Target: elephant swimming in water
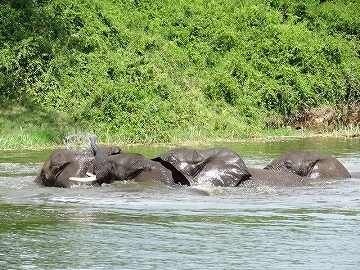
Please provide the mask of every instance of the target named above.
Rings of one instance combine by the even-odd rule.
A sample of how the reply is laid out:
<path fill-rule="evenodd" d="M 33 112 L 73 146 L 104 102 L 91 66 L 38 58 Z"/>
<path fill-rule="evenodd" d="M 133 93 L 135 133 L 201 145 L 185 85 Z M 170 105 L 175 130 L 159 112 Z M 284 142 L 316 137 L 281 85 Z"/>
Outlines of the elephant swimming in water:
<path fill-rule="evenodd" d="M 275 159 L 268 165 L 263 169 L 269 170 L 286 172 L 290 172 L 296 174 L 300 176 L 309 178 L 313 179 L 326 178 L 335 178 L 339 179 L 346 178 L 350 178 L 351 176 L 347 169 L 335 158 L 331 156 L 322 153 L 310 151 L 298 150 L 291 150 Z"/>
<path fill-rule="evenodd" d="M 45 162 L 42 167 L 39 175 L 36 177 L 35 182 L 41 185 L 51 187 L 62 187 L 66 188 L 75 186 L 82 182 L 89 183 L 93 185 L 100 185 L 104 183 L 111 183 L 114 181 L 122 181 L 131 180 L 139 182 L 148 181 L 155 181 L 167 184 L 179 183 L 185 185 L 190 185 L 189 181 L 181 174 L 177 175 L 163 166 L 159 163 L 146 158 L 140 154 L 134 153 L 123 153 L 121 149 L 117 146 L 105 147 L 98 147 L 95 142 L 95 137 L 90 137 L 90 151 L 76 151 L 65 149 L 61 149 L 55 150 Z"/>
<path fill-rule="evenodd" d="M 212 184 L 215 186 L 236 187 L 242 182 L 250 178 L 251 175 L 248 170 L 245 164 L 238 154 L 231 150 L 226 148 L 214 148 L 201 150 L 186 148 L 177 148 L 164 153 L 153 159 L 161 164 L 165 167 L 175 170 L 181 173 L 191 180 L 190 185 L 207 182 Z"/>
<path fill-rule="evenodd" d="M 77 151 L 66 149 L 56 149 L 44 163 L 38 176 L 36 177 L 35 182 L 41 185 L 51 187 L 62 187 L 66 188 L 78 185 L 78 182 L 86 182 L 91 181 L 95 184 L 95 178 L 93 174 L 93 166 L 94 154 L 91 150 Z M 110 147 L 102 147 L 101 151 L 110 155 L 121 153 L 121 149 L 117 146 L 112 146 Z"/>
<path fill-rule="evenodd" d="M 123 181 L 132 180 L 138 182 L 151 181 L 155 181 L 170 185 L 175 183 L 177 184 L 188 185 L 190 184 L 186 177 L 180 174 L 176 175 L 170 170 L 165 167 L 160 163 L 147 158 L 140 154 L 136 153 L 110 153 L 104 149 L 96 145 L 94 136 L 90 140 L 91 148 L 94 156 L 93 163 L 93 171 L 96 177 L 96 181 L 98 184 L 109 183 L 116 181 Z"/>
<path fill-rule="evenodd" d="M 161 163 L 166 167 L 180 172 L 190 179 L 194 179 L 189 182 L 193 185 L 204 183 L 210 183 L 215 186 L 228 187 L 258 187 L 262 186 L 283 187 L 305 186 L 309 184 L 305 178 L 288 172 L 271 171 L 262 169 L 248 168 L 238 154 L 230 149 L 226 148 L 216 148 L 200 150 L 185 148 L 178 148 L 164 153 L 153 159 Z"/>
<path fill-rule="evenodd" d="M 241 183 L 238 187 L 253 188 L 261 187 L 263 186 L 279 188 L 284 187 L 297 187 L 308 186 L 310 185 L 309 181 L 305 178 L 295 174 L 289 172 L 273 171 L 263 169 L 253 168 L 248 168 L 251 175 L 250 179 Z"/>
<path fill-rule="evenodd" d="M 43 165 L 39 175 L 36 177 L 35 182 L 41 185 L 51 187 L 70 187 L 76 184 L 69 179 L 72 177 L 87 177 L 86 173 L 91 173 L 93 170 L 93 166 L 92 161 L 94 158 L 93 154 L 89 151 L 82 152 L 78 152 L 66 149 L 58 149 L 53 152 Z"/>

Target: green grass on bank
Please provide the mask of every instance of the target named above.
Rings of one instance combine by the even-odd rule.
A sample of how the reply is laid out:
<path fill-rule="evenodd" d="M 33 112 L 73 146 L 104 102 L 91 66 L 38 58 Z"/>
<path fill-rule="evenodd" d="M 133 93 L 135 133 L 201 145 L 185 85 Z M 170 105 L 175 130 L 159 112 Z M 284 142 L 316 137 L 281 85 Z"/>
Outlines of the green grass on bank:
<path fill-rule="evenodd" d="M 94 134 L 98 136 L 99 142 L 106 144 L 128 145 L 132 144 L 141 143 L 150 145 L 162 143 L 151 138 L 145 141 L 139 141 L 135 140 L 131 137 L 126 137 L 121 134 L 106 132 L 94 133 L 92 127 L 81 129 L 77 128 L 68 120 L 63 116 L 52 113 L 38 111 L 36 108 L 26 108 L 9 101 L 8 106 L 1 106 L 0 111 L 0 149 L 29 149 L 52 148 L 64 147 L 64 138 L 72 135 L 84 137 L 84 134 Z M 226 137 L 215 133 L 211 134 L 199 127 L 195 127 L 188 130 L 176 131 L 178 130 L 169 131 L 169 139 L 168 143 L 179 145 L 206 144 L 214 141 L 245 140 L 264 138 L 306 137 L 321 136 L 344 137 L 358 137 L 360 134 L 360 127 L 350 125 L 329 132 L 325 132 L 309 130 L 297 130 L 290 127 L 285 127 L 274 129 L 269 128 L 251 132 L 245 133 L 241 136 L 230 136 L 231 134 Z"/>
<path fill-rule="evenodd" d="M 101 142 L 146 143 L 159 143 L 212 140 L 233 140 L 258 136 L 303 134 L 287 126 L 303 118 L 310 109 L 324 106 L 334 108 L 336 115 L 335 133 L 357 133 L 360 116 L 360 28 L 360 1 L 343 0 L 321 1 L 264 0 L 188 1 L 160 0 L 128 0 L 124 1 L 110 0 L 3 0 L 0 9 L 0 148 L 21 147 L 26 145 L 30 147 L 61 143 L 63 136 L 79 132 L 95 133 Z M 351 110 L 355 117 L 349 118 L 343 113 Z"/>

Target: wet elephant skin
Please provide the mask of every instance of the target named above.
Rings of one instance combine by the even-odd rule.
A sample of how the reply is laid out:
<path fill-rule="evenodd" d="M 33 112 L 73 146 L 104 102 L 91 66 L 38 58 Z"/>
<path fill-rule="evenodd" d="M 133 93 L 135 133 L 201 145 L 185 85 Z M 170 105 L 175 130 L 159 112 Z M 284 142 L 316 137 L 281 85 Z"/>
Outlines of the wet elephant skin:
<path fill-rule="evenodd" d="M 158 181 L 170 185 L 174 183 L 172 175 L 172 172 L 164 167 L 159 163 L 146 158 L 140 154 L 134 153 L 118 153 L 120 154 L 107 156 L 96 155 L 94 159 L 94 173 L 99 184 L 107 183 L 111 183 L 115 181 L 123 181 L 132 180 L 137 182 L 152 181 Z"/>
<path fill-rule="evenodd" d="M 251 175 L 243 161 L 237 153 L 227 148 L 213 148 L 201 150 L 186 148 L 176 148 L 160 155 L 154 159 L 162 164 L 166 167 L 170 167 L 174 168 L 188 179 L 191 185 L 199 183 L 209 182 L 215 186 L 233 187 L 237 186 L 242 182 L 248 179 Z"/>
<path fill-rule="evenodd" d="M 263 169 L 253 168 L 249 168 L 249 172 L 251 173 L 251 178 L 246 181 L 240 183 L 239 187 L 252 188 L 264 186 L 271 187 L 297 187 L 308 186 L 310 185 L 309 180 L 305 178 L 295 174 L 287 172 L 276 171 L 272 171 Z"/>
<path fill-rule="evenodd" d="M 71 150 L 65 149 L 58 149 L 53 152 L 43 165 L 39 175 L 37 176 L 35 180 L 38 184 L 46 186 L 63 187 L 70 187 L 76 184 L 69 179 L 71 177 L 86 177 L 86 172 L 93 172 L 93 166 L 92 162 L 94 158 L 92 153 L 90 151 L 84 152 L 76 152 Z"/>
<path fill-rule="evenodd" d="M 101 184 L 106 183 L 111 183 L 115 181 L 125 181 L 130 180 L 138 182 L 151 181 L 155 181 L 170 185 L 175 183 L 179 183 L 179 180 L 175 181 L 174 180 L 172 171 L 165 167 L 160 163 L 145 157 L 138 153 L 109 152 L 106 148 L 97 147 L 95 138 L 90 138 L 90 143 L 94 158 L 93 162 L 94 166 L 94 173 L 97 179 L 97 183 Z M 181 184 L 189 184 L 185 177 L 183 182 L 180 181 Z"/>
<path fill-rule="evenodd" d="M 291 150 L 275 159 L 268 165 L 264 169 L 277 171 L 290 172 L 301 176 L 315 179 L 318 178 L 338 178 L 338 179 L 351 177 L 348 171 L 336 158 L 322 153 L 310 151 L 298 150 Z"/>
<path fill-rule="evenodd" d="M 80 184 L 68 179 L 71 177 L 76 177 L 83 178 L 87 177 L 87 173 L 93 173 L 93 165 L 94 155 L 92 151 L 75 151 L 67 149 L 58 149 L 54 151 L 44 163 L 38 176 L 36 177 L 35 182 L 41 185 L 51 187 L 63 187 L 65 188 L 74 186 Z M 116 146 L 111 146 L 109 147 L 101 147 L 101 151 L 109 155 L 121 153 L 121 149 Z M 96 182 L 92 183 L 96 185 Z"/>
<path fill-rule="evenodd" d="M 177 148 L 166 152 L 153 159 L 149 159 L 138 153 L 123 153 L 118 146 L 98 147 L 95 142 L 95 138 L 90 138 L 91 151 L 78 152 L 65 149 L 55 150 L 44 164 L 35 181 L 43 186 L 70 187 L 76 185 L 69 177 L 86 177 L 87 172 L 94 173 L 97 179 L 94 183 L 100 184 L 131 180 L 139 182 L 150 181 L 156 181 L 166 184 L 195 185 L 203 183 L 209 183 L 215 186 L 230 187 L 257 187 L 261 186 L 286 187 L 305 186 L 309 184 L 308 178 L 325 177 L 350 177 L 349 173 L 337 159 L 324 154 L 308 151 L 293 150 L 279 157 L 263 169 L 248 168 L 237 153 L 227 148 L 213 148 L 201 150 L 186 148 Z"/>

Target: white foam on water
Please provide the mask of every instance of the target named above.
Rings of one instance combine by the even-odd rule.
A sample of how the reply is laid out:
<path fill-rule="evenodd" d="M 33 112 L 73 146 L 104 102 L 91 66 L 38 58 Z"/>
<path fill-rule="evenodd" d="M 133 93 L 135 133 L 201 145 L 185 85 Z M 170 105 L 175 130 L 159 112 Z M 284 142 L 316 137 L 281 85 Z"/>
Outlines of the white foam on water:
<path fill-rule="evenodd" d="M 240 195 L 244 195 L 275 194 L 282 190 L 284 190 L 287 188 L 277 188 L 266 186 L 253 187 L 249 188 L 245 187 L 221 187 L 215 186 L 208 182 L 203 182 L 196 185 L 192 186 L 191 187 L 191 188 L 198 191 L 204 195 L 213 196 L 223 196 Z"/>

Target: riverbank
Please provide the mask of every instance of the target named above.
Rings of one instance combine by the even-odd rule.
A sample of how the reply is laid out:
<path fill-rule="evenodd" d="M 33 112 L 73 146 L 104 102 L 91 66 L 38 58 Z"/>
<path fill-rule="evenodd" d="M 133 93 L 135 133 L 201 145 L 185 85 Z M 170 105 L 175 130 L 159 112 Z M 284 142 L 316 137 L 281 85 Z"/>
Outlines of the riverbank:
<path fill-rule="evenodd" d="M 145 138 L 128 137 L 124 136 L 123 128 L 119 127 L 119 132 L 107 130 L 92 126 L 84 127 L 75 124 L 68 116 L 55 112 L 44 111 L 40 110 L 36 107 L 23 106 L 18 103 L 10 101 L 6 102 L 3 101 L 0 110 L 0 149 L 32 149 L 55 148 L 64 147 L 64 138 L 83 139 L 92 134 L 97 136 L 99 143 L 106 144 L 131 145 L 147 145 L 151 146 L 160 145 L 199 145 L 219 141 L 229 142 L 234 141 L 277 140 L 283 140 L 284 138 L 315 137 L 360 137 L 360 126 L 352 124 L 345 125 L 316 127 L 312 130 L 313 123 L 318 122 L 319 118 L 307 118 L 307 122 L 300 125 L 260 128 L 250 124 L 240 131 L 210 132 L 203 126 L 194 126 L 188 129 L 179 127 L 166 131 L 168 138 L 165 140 L 160 140 L 157 136 L 152 137 L 149 135 Z"/>
<path fill-rule="evenodd" d="M 5 134 L 2 130 L 0 137 L 0 150 L 27 149 L 34 149 L 32 150 L 63 148 L 66 143 L 71 144 L 76 144 L 76 141 L 85 144 L 84 140 L 90 135 L 96 135 L 100 144 L 116 144 L 122 146 L 127 146 L 146 145 L 151 147 L 160 146 L 178 146 L 187 145 L 198 146 L 221 142 L 236 142 L 273 141 L 288 140 L 302 138 L 351 138 L 360 137 L 360 127 L 345 127 L 340 130 L 317 132 L 310 130 L 297 130 L 292 128 L 272 129 L 267 129 L 255 134 L 250 134 L 247 136 L 236 138 L 205 137 L 195 136 L 190 131 L 188 139 L 177 140 L 166 142 L 158 142 L 154 141 L 144 142 L 137 142 L 130 140 L 120 140 L 116 139 L 116 135 L 106 134 L 96 134 L 89 132 L 77 132 L 65 134 L 58 133 L 58 137 L 54 130 L 50 131 L 43 127 L 26 127 L 24 128 L 20 127 L 9 134 Z M 68 142 L 65 141 L 68 137 Z"/>

